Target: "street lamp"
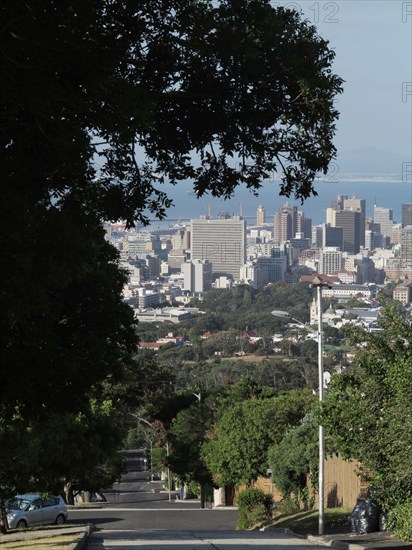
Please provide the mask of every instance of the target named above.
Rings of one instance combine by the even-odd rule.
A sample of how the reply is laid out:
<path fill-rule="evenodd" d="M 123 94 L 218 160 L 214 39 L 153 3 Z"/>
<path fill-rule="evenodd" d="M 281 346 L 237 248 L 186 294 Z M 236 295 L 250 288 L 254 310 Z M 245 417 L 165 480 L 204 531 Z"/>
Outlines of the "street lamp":
<path fill-rule="evenodd" d="M 318 325 L 317 337 L 318 341 L 318 374 L 319 396 L 319 402 L 322 403 L 324 396 L 324 381 L 323 358 L 323 341 L 322 318 L 322 288 L 330 285 L 322 280 L 318 275 L 312 282 L 311 286 L 317 288 L 317 303 Z M 324 433 L 323 426 L 319 424 L 319 463 L 318 486 L 318 505 L 319 513 L 318 534 L 323 536 L 324 532 Z M 306 327 L 310 332 L 315 333 L 312 329 L 308 328 L 304 323 L 292 317 L 287 311 L 275 310 L 270 313 L 275 316 L 287 320 L 296 322 L 301 325 Z"/>

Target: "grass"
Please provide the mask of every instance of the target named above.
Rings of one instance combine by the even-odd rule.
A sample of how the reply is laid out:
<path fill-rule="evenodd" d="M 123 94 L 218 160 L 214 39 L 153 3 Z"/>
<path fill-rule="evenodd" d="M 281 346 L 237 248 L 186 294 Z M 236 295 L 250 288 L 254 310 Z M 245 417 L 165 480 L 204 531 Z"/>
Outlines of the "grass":
<path fill-rule="evenodd" d="M 276 518 L 271 522 L 270 526 L 274 528 L 288 528 L 297 532 L 308 532 L 306 533 L 316 532 L 318 528 L 318 521 L 319 515 L 317 510 L 310 510 L 287 515 L 283 515 Z M 324 524 L 326 532 L 329 531 L 340 531 L 344 532 L 348 530 L 348 517 L 352 510 L 349 508 L 334 508 L 324 510 Z"/>
<path fill-rule="evenodd" d="M 81 535 L 85 528 L 91 526 L 66 523 L 62 526 L 56 527 L 56 525 L 47 525 L 31 527 L 23 530 L 10 530 L 6 535 L 0 535 L 0 550 L 65 550 L 69 548 L 77 539 Z M 57 529 L 67 529 L 68 533 L 55 534 L 52 532 Z"/>
<path fill-rule="evenodd" d="M 17 550 L 15 549 L 24 550 L 65 550 L 76 540 L 79 535 L 78 533 L 76 534 L 71 534 L 49 537 L 44 537 L 40 538 L 5 542 L 0 543 L 1 550 Z"/>

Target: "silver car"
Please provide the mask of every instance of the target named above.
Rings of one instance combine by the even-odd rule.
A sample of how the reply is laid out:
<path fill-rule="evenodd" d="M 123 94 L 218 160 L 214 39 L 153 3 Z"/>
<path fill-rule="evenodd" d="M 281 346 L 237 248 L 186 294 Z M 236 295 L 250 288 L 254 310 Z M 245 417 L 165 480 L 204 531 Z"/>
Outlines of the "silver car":
<path fill-rule="evenodd" d="M 43 524 L 53 524 L 62 525 L 67 519 L 67 510 L 65 502 L 60 496 L 50 497 L 42 497 L 40 494 L 28 494 L 18 495 L 6 501 L 5 506 L 7 514 L 7 520 L 10 529 L 22 529 L 31 526 Z"/>

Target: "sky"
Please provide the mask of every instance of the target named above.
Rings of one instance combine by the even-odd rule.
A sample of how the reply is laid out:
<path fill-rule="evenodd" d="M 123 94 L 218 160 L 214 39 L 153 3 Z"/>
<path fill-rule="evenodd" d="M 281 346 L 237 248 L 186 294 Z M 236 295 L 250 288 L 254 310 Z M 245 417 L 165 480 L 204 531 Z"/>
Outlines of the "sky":
<path fill-rule="evenodd" d="M 345 80 L 343 94 L 338 97 L 338 108 L 341 112 L 335 143 L 340 154 L 347 155 L 351 150 L 371 149 L 388 152 L 404 157 L 406 162 L 411 160 L 412 142 L 412 2 L 395 0 L 346 0 L 324 1 L 300 0 L 296 2 L 272 2 L 273 6 L 280 5 L 293 7 L 302 11 L 306 19 L 315 24 L 320 35 L 329 41 L 336 54 L 333 71 Z"/>

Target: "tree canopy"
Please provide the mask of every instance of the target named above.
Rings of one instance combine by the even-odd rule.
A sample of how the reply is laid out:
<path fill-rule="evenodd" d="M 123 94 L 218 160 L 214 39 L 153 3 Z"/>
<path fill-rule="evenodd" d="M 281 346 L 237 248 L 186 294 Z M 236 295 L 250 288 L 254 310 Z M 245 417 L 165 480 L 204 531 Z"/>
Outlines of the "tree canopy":
<path fill-rule="evenodd" d="M 293 390 L 279 396 L 265 399 L 250 399 L 235 404 L 223 412 L 221 417 L 210 432 L 207 441 L 204 445 L 202 451 L 203 458 L 213 475 L 215 483 L 219 485 L 232 485 L 249 484 L 260 475 L 264 475 L 268 466 L 267 457 L 267 451 L 270 446 L 281 441 L 289 427 L 298 424 L 308 411 L 313 395 L 308 391 Z"/>
<path fill-rule="evenodd" d="M 372 333 L 354 328 L 351 341 L 359 347 L 355 359 L 356 368 L 332 377 L 325 400 L 322 415 L 322 421 L 332 449 L 339 451 L 344 457 L 358 459 L 369 471 L 374 483 L 379 489 L 378 495 L 387 509 L 412 497 L 412 474 L 410 456 L 412 445 L 412 410 L 410 397 L 412 390 L 412 333 L 410 325 L 396 310 L 389 308 L 380 320 L 382 332 Z"/>
<path fill-rule="evenodd" d="M 7 0 L 0 3 L 0 74 L 2 79 L 0 121 L 0 260 L 5 269 L 0 297 L 0 446 L 10 452 L 2 454 L 0 469 L 0 497 L 15 489 L 14 477 L 4 474 L 27 448 L 25 441 L 38 427 L 51 425 L 61 438 L 65 432 L 57 417 L 85 420 L 92 402 L 99 411 L 108 402 L 118 405 L 109 388 L 128 378 L 136 341 L 132 311 L 121 301 L 124 279 L 115 250 L 104 240 L 102 221 L 125 219 L 130 227 L 137 221 L 147 222 L 149 215 L 163 216 L 170 202 L 164 191 L 164 183 L 191 180 L 197 195 L 229 196 L 239 183 L 255 191 L 273 171 L 282 174 L 281 194 L 304 198 L 315 192 L 312 185 L 319 172 L 326 172 L 335 151 L 332 141 L 337 115 L 333 100 L 341 91 L 342 80 L 331 72 L 334 53 L 316 31 L 293 10 L 272 7 L 268 0 L 186 2 L 153 0 L 137 4 L 128 0 L 27 0 L 23 3 Z M 27 484 L 41 477 L 33 462 L 33 471 L 27 470 Z M 63 475 L 66 465 L 56 463 L 53 476 Z M 13 447 L 5 446 L 13 438 Z"/>
<path fill-rule="evenodd" d="M 5 0 L 0 9 L 3 31 L 1 35 L 2 109 L 0 135 L 2 150 L 1 175 L 6 189 L 13 194 L 19 192 L 44 205 L 80 204 L 107 219 L 145 220 L 149 211 L 163 216 L 169 202 L 162 188 L 164 178 L 173 183 L 190 178 L 197 195 L 229 196 L 240 182 L 257 191 L 263 180 L 278 171 L 282 177 L 281 194 L 304 198 L 313 193 L 313 182 L 320 172 L 326 173 L 335 151 L 332 141 L 338 114 L 333 101 L 341 91 L 342 80 L 331 71 L 335 53 L 317 33 L 316 28 L 292 9 L 274 8 L 268 0 L 178 2 L 151 0 L 138 6 L 126 0 L 81 1 L 29 0 L 23 4 Z"/>

